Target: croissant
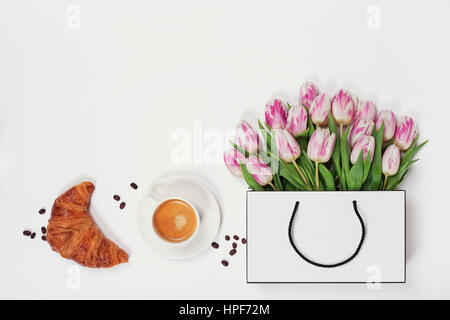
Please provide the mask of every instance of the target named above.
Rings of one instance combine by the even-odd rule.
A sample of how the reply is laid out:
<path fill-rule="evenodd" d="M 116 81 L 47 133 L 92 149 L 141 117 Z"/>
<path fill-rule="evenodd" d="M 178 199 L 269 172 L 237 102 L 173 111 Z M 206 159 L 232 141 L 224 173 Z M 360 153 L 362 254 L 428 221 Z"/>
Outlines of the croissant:
<path fill-rule="evenodd" d="M 84 266 L 94 268 L 105 268 L 112 267 L 118 264 L 128 262 L 128 254 L 105 236 L 94 221 L 88 210 L 91 196 L 95 188 L 94 184 L 90 182 L 85 182 L 73 187 L 57 198 L 54 203 L 51 215 L 47 229 L 47 241 L 53 250 L 60 253 L 62 257 L 73 260 Z"/>

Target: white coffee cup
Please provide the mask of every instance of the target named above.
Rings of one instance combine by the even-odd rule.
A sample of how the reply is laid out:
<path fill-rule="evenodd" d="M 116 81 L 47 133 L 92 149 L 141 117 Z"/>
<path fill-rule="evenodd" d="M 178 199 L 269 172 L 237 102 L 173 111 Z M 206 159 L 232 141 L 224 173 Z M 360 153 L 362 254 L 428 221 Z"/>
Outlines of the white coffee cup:
<path fill-rule="evenodd" d="M 193 204 L 186 200 L 182 198 L 176 197 L 171 197 L 160 201 L 155 205 L 152 216 L 152 222 L 153 230 L 157 236 L 159 240 L 165 244 L 172 246 L 180 246 L 185 245 L 192 241 L 196 236 L 198 232 L 200 224 L 200 216 L 196 208 Z M 193 211 L 196 217 L 196 226 L 195 230 L 190 237 L 182 241 L 178 242 L 174 242 L 166 239 L 160 235 L 155 226 L 155 224 L 154 217 L 156 212 L 157 212 L 161 205 L 172 200 L 176 200 L 181 201 L 187 204 Z"/>

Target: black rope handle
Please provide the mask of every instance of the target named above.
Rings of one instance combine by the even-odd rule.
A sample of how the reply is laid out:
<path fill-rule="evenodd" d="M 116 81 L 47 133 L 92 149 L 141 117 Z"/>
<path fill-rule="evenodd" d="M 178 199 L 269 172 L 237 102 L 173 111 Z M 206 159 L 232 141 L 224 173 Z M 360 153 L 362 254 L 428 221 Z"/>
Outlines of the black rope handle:
<path fill-rule="evenodd" d="M 307 262 L 315 266 L 323 268 L 333 268 L 341 266 L 353 260 L 358 254 L 362 246 L 365 239 L 365 225 L 363 220 L 357 209 L 357 202 L 353 200 L 353 207 L 361 225 L 362 231 L 361 239 L 355 252 L 348 258 L 341 262 L 333 264 L 322 264 L 314 261 L 308 258 L 300 252 L 300 251 L 296 246 L 293 240 L 292 234 L 292 230 L 293 222 L 297 212 L 299 205 L 299 200 L 295 204 L 294 210 L 290 220 L 288 232 L 289 240 L 293 248 L 298 255 Z"/>

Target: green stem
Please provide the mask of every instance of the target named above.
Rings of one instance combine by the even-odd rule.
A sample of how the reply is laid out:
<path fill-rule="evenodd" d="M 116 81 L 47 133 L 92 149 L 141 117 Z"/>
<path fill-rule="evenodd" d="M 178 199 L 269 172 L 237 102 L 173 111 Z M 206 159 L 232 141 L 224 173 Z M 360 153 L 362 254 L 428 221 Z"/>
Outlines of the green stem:
<path fill-rule="evenodd" d="M 316 182 L 316 190 L 318 191 L 320 190 L 319 177 L 319 162 L 315 162 L 315 166 L 316 170 L 315 174 Z"/>
<path fill-rule="evenodd" d="M 302 179 L 305 183 L 307 186 L 309 190 L 313 190 L 312 186 L 311 185 L 304 175 L 301 171 L 296 163 L 295 159 L 293 162 L 292 162 L 300 175 Z"/>
<path fill-rule="evenodd" d="M 344 125 L 340 124 L 340 137 L 344 136 L 343 135 L 343 126 Z"/>
<path fill-rule="evenodd" d="M 274 185 L 270 182 L 269 181 L 269 185 L 275 190 L 273 191 L 278 191 Z"/>
<path fill-rule="evenodd" d="M 386 175 L 385 176 L 384 182 L 382 190 L 385 190 L 387 184 L 388 178 L 390 176 Z"/>

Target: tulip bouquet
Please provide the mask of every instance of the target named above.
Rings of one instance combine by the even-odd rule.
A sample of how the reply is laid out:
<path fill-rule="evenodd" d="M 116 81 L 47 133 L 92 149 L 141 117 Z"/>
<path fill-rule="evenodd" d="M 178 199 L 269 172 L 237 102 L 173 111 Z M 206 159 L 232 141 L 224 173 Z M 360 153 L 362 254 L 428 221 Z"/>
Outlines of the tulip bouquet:
<path fill-rule="evenodd" d="M 245 121 L 241 121 L 236 128 L 236 139 L 231 143 L 233 147 L 224 153 L 224 160 L 229 170 L 234 176 L 243 177 L 251 189 L 259 191 L 267 190 L 284 191 L 341 190 L 396 190 L 410 167 L 415 161 L 414 157 L 427 141 L 418 144 L 417 126 L 413 118 L 406 116 L 397 119 L 391 110 L 383 110 L 377 113 L 375 104 L 370 101 L 359 101 L 347 91 L 342 89 L 331 99 L 326 93 L 319 93 L 315 85 L 310 82 L 301 85 L 299 104 L 294 106 L 275 98 L 266 105 L 264 123 L 258 121 L 259 133 Z"/>

